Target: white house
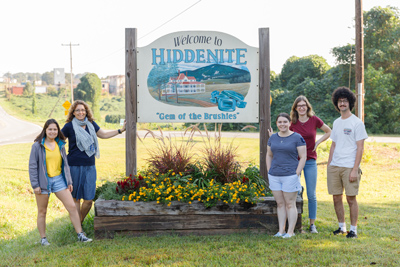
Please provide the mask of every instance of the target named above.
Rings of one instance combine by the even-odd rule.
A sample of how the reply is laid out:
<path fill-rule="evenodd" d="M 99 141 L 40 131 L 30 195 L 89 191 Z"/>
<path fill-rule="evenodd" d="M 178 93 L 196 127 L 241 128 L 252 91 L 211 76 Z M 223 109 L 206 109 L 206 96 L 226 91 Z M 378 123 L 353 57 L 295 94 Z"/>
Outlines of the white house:
<path fill-rule="evenodd" d="M 200 82 L 196 81 L 195 77 L 189 76 L 186 75 L 182 73 L 178 73 L 178 77 L 170 77 L 169 82 L 166 84 L 164 89 L 162 89 L 162 95 L 175 95 L 176 93 L 175 88 L 176 88 L 178 95 L 185 94 L 194 94 L 205 93 L 205 83 Z"/>

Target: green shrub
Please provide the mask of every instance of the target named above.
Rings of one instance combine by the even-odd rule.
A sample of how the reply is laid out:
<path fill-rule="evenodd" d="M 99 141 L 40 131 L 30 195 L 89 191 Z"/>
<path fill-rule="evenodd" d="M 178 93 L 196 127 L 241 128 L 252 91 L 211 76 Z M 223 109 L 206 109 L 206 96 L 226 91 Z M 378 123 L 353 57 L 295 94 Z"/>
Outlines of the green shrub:
<path fill-rule="evenodd" d="M 124 118 L 124 115 L 106 115 L 105 120 L 105 122 L 110 123 L 120 123 L 120 120 Z"/>

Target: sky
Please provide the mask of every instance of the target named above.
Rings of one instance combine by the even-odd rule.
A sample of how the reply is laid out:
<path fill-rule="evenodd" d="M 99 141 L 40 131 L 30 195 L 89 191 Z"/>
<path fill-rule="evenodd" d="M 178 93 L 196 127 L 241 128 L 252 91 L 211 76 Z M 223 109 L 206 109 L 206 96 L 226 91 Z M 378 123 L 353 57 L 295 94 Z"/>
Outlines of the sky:
<path fill-rule="evenodd" d="M 337 0 L 333 1 L 321 0 L 206 0 L 76 0 L 61 1 L 46 0 L 15 0 L 2 1 L 0 19 L 1 38 L 0 47 L 0 76 L 7 72 L 40 72 L 53 71 L 54 68 L 64 68 L 66 72 L 70 73 L 70 48 L 61 44 L 80 44 L 72 47 L 73 69 L 74 74 L 89 72 L 95 73 L 100 77 L 123 74 L 125 69 L 125 28 L 137 28 L 138 46 L 142 47 L 167 34 L 180 31 L 219 31 L 234 36 L 250 46 L 258 47 L 258 28 L 270 28 L 270 38 L 271 70 L 279 73 L 286 60 L 292 56 L 302 57 L 315 54 L 324 57 L 331 67 L 336 64 L 330 52 L 333 47 L 354 43 L 355 33 L 354 25 L 355 9 L 355 0 Z M 391 6 L 400 8 L 400 0 L 363 0 L 363 10 L 367 11 L 376 6 Z"/>

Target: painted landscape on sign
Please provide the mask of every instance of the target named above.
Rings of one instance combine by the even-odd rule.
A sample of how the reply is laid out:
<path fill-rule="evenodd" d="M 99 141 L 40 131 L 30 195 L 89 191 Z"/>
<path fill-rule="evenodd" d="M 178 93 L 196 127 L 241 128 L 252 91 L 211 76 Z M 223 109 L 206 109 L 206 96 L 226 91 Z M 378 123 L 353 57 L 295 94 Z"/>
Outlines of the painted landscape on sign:
<path fill-rule="evenodd" d="M 251 76 L 249 71 L 245 65 L 239 68 L 228 65 L 217 64 L 213 64 L 206 66 L 198 66 L 172 63 L 167 63 L 162 65 L 157 65 L 153 67 L 148 76 L 147 83 L 150 95 L 156 100 L 169 105 L 195 107 L 218 107 L 220 111 L 225 111 L 229 112 L 234 111 L 238 108 L 243 108 L 247 105 L 244 100 L 250 88 Z"/>

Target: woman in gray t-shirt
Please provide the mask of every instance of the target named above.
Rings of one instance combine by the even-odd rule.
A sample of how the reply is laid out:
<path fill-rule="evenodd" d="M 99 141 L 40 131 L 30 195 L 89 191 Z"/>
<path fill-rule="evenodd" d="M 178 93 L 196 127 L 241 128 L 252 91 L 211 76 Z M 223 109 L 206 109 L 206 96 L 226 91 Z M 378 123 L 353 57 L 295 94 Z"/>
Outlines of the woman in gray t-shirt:
<path fill-rule="evenodd" d="M 306 144 L 304 139 L 299 134 L 289 130 L 290 122 L 290 116 L 286 113 L 282 113 L 277 116 L 276 122 L 279 132 L 272 134 L 272 129 L 269 130 L 270 139 L 268 140 L 267 155 L 266 159 L 270 188 L 277 203 L 277 211 L 279 226 L 279 232 L 274 236 L 278 237 L 289 238 L 294 235 L 294 230 L 297 220 L 297 214 L 296 201 L 297 193 L 301 187 L 300 180 L 300 175 L 306 160 Z M 288 219 L 288 230 L 285 234 L 286 219 Z"/>

